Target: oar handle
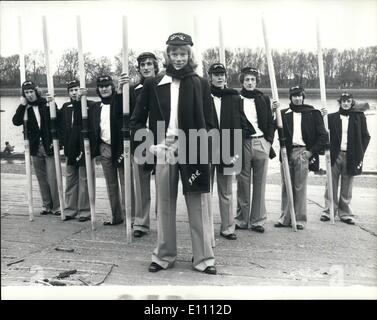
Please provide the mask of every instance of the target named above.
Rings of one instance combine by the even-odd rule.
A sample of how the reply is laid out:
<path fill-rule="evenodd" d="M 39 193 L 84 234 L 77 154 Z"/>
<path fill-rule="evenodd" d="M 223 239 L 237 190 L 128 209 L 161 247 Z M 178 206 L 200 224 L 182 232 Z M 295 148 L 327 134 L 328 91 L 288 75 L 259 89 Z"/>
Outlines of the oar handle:
<path fill-rule="evenodd" d="M 123 104 L 123 129 L 124 139 L 130 140 L 129 124 L 128 126 L 130 113 L 129 96 L 129 83 L 125 83 L 122 88 Z M 122 28 L 123 32 L 122 43 L 122 72 L 128 74 L 129 70 L 128 65 L 128 23 L 127 16 L 122 16 Z"/>
<path fill-rule="evenodd" d="M 264 17 L 262 15 L 262 26 L 265 45 L 266 50 L 266 54 L 268 66 L 268 69 L 271 87 L 272 92 L 273 100 L 278 101 L 279 101 L 279 99 L 276 81 L 273 61 L 270 47 L 268 37 L 268 33 L 267 28 Z M 278 129 L 282 130 L 283 126 L 280 109 L 280 107 L 279 107 L 275 109 L 276 117 L 276 121 Z M 279 133 L 280 140 L 281 140 L 283 136 L 282 134 L 281 138 Z"/>
<path fill-rule="evenodd" d="M 221 63 L 225 66 L 226 66 L 226 62 L 225 49 L 224 42 L 223 29 L 222 20 L 220 16 L 218 21 L 219 35 L 219 57 L 220 63 Z"/>
<path fill-rule="evenodd" d="M 78 47 L 78 54 L 79 70 L 80 88 L 82 89 L 86 89 L 85 74 L 84 59 L 82 41 L 82 36 L 81 21 L 80 16 L 76 16 L 77 37 Z M 81 101 L 81 107 L 83 123 L 83 128 L 87 130 L 87 124 L 88 114 L 87 107 L 86 90 L 82 90 Z"/>

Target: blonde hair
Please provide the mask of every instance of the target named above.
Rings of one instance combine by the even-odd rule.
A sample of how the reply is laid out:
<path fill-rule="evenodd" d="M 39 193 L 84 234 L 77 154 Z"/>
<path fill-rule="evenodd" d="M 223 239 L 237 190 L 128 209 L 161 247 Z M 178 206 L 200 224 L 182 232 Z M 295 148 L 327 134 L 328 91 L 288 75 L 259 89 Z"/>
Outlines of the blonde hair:
<path fill-rule="evenodd" d="M 168 45 L 165 51 L 164 52 L 164 60 L 163 66 L 166 68 L 170 63 L 171 65 L 171 60 L 169 56 L 169 53 L 178 49 L 180 49 L 184 50 L 188 52 L 188 64 L 195 70 L 198 65 L 196 61 L 194 53 L 190 45 L 182 45 L 178 46 L 174 45 Z"/>

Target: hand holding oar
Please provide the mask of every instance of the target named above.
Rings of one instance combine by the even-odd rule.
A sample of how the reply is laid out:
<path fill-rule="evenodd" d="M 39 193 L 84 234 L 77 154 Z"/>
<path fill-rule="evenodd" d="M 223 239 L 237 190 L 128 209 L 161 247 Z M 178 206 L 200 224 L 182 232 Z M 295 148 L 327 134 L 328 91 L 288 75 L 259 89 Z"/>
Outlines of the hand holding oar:
<path fill-rule="evenodd" d="M 288 199 L 290 211 L 291 221 L 292 227 L 294 231 L 297 231 L 296 222 L 295 211 L 294 209 L 293 194 L 290 173 L 284 135 L 283 130 L 283 124 L 279 104 L 277 104 L 276 112 L 276 116 L 278 131 L 280 146 L 281 156 L 283 168 L 286 190 L 287 188 Z M 267 31 L 265 21 L 263 16 L 262 18 L 262 23 L 264 39 L 266 53 L 267 59 L 269 76 L 270 80 L 273 98 L 276 102 L 279 100 L 273 63 L 271 51 L 269 44 Z"/>

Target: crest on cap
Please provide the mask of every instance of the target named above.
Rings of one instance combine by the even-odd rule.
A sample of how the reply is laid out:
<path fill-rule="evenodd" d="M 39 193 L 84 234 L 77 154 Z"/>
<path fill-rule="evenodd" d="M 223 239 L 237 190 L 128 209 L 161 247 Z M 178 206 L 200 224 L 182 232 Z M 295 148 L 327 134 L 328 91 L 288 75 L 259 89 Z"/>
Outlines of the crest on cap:
<path fill-rule="evenodd" d="M 31 81 L 28 80 L 24 82 L 23 85 L 24 86 L 29 85 L 33 85 L 35 84 Z"/>
<path fill-rule="evenodd" d="M 290 87 L 289 92 L 290 96 L 295 95 L 302 95 L 300 94 L 304 93 L 304 88 L 298 85 L 296 86 Z"/>
<path fill-rule="evenodd" d="M 341 95 L 339 100 L 340 100 L 344 101 L 349 99 L 353 99 L 353 95 L 352 94 L 347 92 L 343 92 Z"/>
<path fill-rule="evenodd" d="M 113 81 L 111 77 L 107 75 L 102 76 L 98 77 L 96 82 L 97 86 L 107 86 L 113 84 Z"/>
<path fill-rule="evenodd" d="M 259 73 L 258 69 L 251 67 L 245 67 L 241 69 L 241 73 L 248 74 L 250 74 L 259 75 Z"/>
<path fill-rule="evenodd" d="M 217 63 L 212 64 L 209 69 L 208 72 L 209 74 L 216 73 L 226 73 L 226 69 L 224 65 L 221 63 L 215 62 Z"/>
<path fill-rule="evenodd" d="M 36 86 L 32 81 L 28 80 L 26 81 L 22 84 L 22 90 L 34 89 L 33 90 L 37 87 Z"/>
<path fill-rule="evenodd" d="M 193 44 L 191 36 L 184 33 L 178 32 L 179 33 L 175 33 L 169 36 L 168 40 L 166 42 L 167 45 L 188 45 L 193 46 Z"/>
<path fill-rule="evenodd" d="M 68 90 L 74 87 L 78 87 L 80 86 L 80 82 L 76 79 L 75 79 L 73 80 L 72 80 L 68 82 L 67 83 L 67 88 Z"/>

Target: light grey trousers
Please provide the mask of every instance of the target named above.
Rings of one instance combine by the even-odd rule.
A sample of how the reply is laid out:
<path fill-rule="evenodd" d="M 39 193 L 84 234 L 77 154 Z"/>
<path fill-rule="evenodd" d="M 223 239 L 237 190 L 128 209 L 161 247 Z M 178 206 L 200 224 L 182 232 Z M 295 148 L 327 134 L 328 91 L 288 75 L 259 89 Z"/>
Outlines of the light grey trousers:
<path fill-rule="evenodd" d="M 112 223 L 117 223 L 121 221 L 125 216 L 125 199 L 124 166 L 118 167 L 114 166 L 112 162 L 111 151 L 111 146 L 105 143 L 101 143 L 100 145 L 101 163 L 105 179 L 110 205 L 112 216 Z M 133 221 L 135 216 L 134 203 L 134 193 L 132 189 L 131 192 L 131 216 Z M 133 188 L 133 183 L 131 183 L 131 189 Z"/>
<path fill-rule="evenodd" d="M 219 172 L 219 165 L 211 165 L 211 190 L 213 193 L 213 186 L 215 174 L 216 173 L 217 186 L 219 202 L 219 206 L 221 219 L 221 225 L 220 232 L 225 235 L 233 234 L 235 230 L 235 225 L 233 209 L 232 185 L 233 175 L 225 175 Z"/>
<path fill-rule="evenodd" d="M 42 142 L 40 142 L 37 154 L 36 156 L 32 156 L 33 165 L 37 178 L 40 190 L 42 201 L 42 209 L 47 211 L 51 211 L 54 213 L 60 211 L 60 206 L 58 189 L 56 175 L 54 156 L 47 156 L 44 148 Z"/>
<path fill-rule="evenodd" d="M 340 219 L 353 219 L 354 215 L 350 206 L 352 195 L 353 181 L 354 177 L 347 174 L 347 159 L 346 152 L 341 151 L 336 161 L 331 169 L 332 175 L 333 192 L 334 202 L 334 215 L 338 214 Z M 325 198 L 325 208 L 322 214 L 330 218 L 329 208 L 330 204 L 328 193 L 328 188 L 326 183 Z M 339 178 L 340 180 L 340 193 L 338 198 Z"/>
<path fill-rule="evenodd" d="M 147 233 L 150 229 L 150 215 L 151 195 L 150 191 L 151 171 L 144 169 L 144 165 L 140 165 L 133 161 L 134 180 L 135 202 L 135 211 L 134 230 L 139 230 Z"/>
<path fill-rule="evenodd" d="M 66 178 L 65 201 L 65 207 L 64 211 L 66 216 L 74 217 L 77 215 L 80 217 L 90 217 L 90 206 L 88 188 L 86 166 L 78 166 L 66 165 Z M 95 191 L 95 170 L 94 161 L 92 161 L 92 167 L 94 186 Z"/>
<path fill-rule="evenodd" d="M 179 171 L 179 164 L 157 164 L 156 170 L 158 205 L 158 241 L 157 246 L 152 255 L 152 261 L 160 265 L 165 269 L 172 266 L 176 260 L 177 254 L 176 219 L 176 213 L 178 189 Z M 209 266 L 213 266 L 215 262 L 214 255 L 211 244 L 211 235 L 207 205 L 207 199 L 205 194 L 197 193 L 187 193 L 185 198 L 188 214 L 192 244 L 193 258 L 193 264 L 194 268 L 200 271 L 204 271 Z"/>
<path fill-rule="evenodd" d="M 271 145 L 263 138 L 256 138 L 252 139 L 246 139 L 243 143 L 243 166 L 241 172 L 237 177 L 237 215 L 234 222 L 242 229 L 258 226 L 263 226 L 265 223 L 267 215 L 265 203 L 265 193 L 268 164 Z M 251 176 L 251 172 L 253 172 L 252 182 L 253 184 L 253 189 L 252 202 L 250 202 Z"/>
<path fill-rule="evenodd" d="M 309 169 L 309 161 L 305 153 L 306 149 L 305 147 L 299 147 L 293 149 L 289 162 L 289 167 L 293 194 L 293 198 L 296 222 L 304 226 L 305 226 L 307 219 L 307 180 Z M 281 215 L 278 221 L 282 224 L 288 226 L 291 224 L 291 218 L 289 208 L 288 196 L 285 182 L 283 166 L 281 165 L 282 189 Z"/>

